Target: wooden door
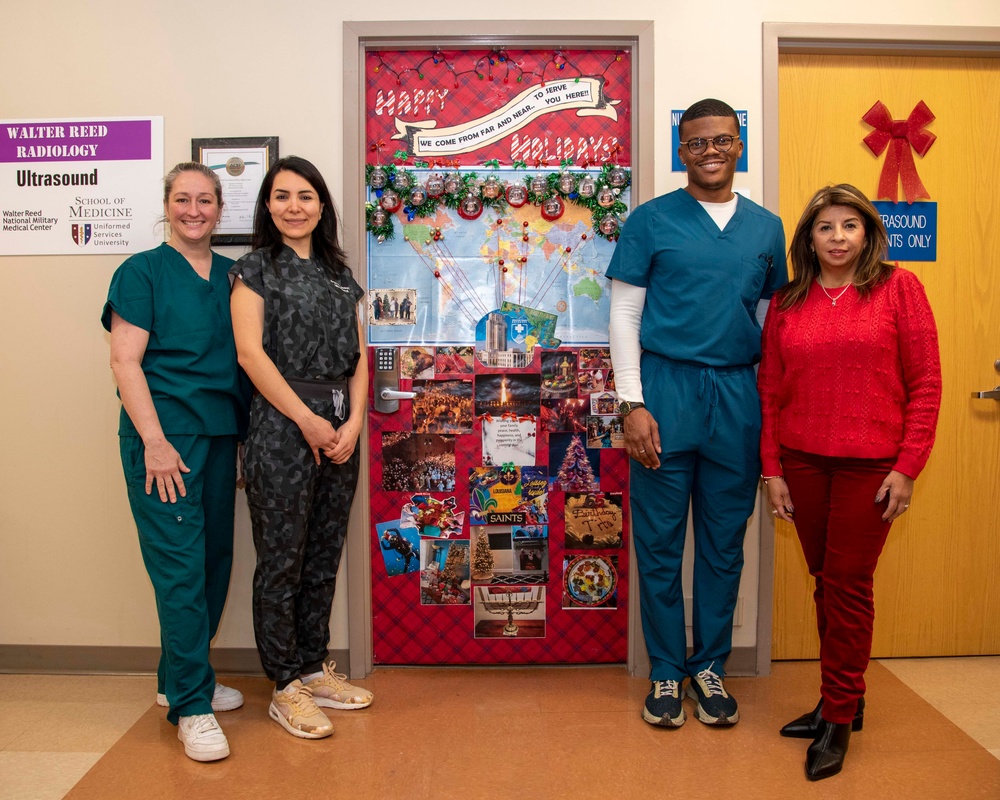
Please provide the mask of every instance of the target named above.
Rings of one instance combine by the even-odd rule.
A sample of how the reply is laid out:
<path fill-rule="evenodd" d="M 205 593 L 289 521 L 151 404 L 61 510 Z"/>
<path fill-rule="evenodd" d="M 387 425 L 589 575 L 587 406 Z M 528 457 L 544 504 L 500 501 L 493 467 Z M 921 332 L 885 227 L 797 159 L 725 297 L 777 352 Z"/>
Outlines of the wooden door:
<path fill-rule="evenodd" d="M 876 159 L 861 141 L 871 129 L 860 118 L 879 99 L 897 119 L 905 119 L 921 99 L 937 117 L 927 128 L 939 137 L 923 159 L 915 155 L 917 170 L 939 211 L 937 262 L 905 263 L 925 284 L 939 329 L 944 391 L 935 449 L 916 486 L 911 508 L 893 527 L 876 573 L 874 657 L 1000 654 L 1000 401 L 971 399 L 971 392 L 993 388 L 1000 380 L 992 365 L 1000 356 L 1000 144 L 995 118 L 1000 104 L 1000 59 L 787 55 L 779 61 L 780 211 L 789 240 L 806 201 L 816 189 L 828 183 L 852 182 L 873 199 L 884 157 Z M 779 522 L 776 536 L 773 656 L 777 660 L 818 657 L 811 581 L 792 527 Z"/>

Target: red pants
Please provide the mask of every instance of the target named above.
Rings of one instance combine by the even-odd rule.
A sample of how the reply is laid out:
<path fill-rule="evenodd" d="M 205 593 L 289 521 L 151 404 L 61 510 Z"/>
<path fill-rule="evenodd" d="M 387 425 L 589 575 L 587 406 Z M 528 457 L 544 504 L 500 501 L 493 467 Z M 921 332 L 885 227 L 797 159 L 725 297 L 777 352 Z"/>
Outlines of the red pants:
<path fill-rule="evenodd" d="M 782 467 L 794 509 L 795 526 L 810 573 L 814 577 L 822 679 L 823 717 L 831 723 L 850 723 L 865 692 L 864 674 L 870 659 L 874 620 L 873 575 L 891 525 L 881 519 L 887 501 L 875 504 L 875 496 L 896 460 L 828 457 L 782 449 Z"/>

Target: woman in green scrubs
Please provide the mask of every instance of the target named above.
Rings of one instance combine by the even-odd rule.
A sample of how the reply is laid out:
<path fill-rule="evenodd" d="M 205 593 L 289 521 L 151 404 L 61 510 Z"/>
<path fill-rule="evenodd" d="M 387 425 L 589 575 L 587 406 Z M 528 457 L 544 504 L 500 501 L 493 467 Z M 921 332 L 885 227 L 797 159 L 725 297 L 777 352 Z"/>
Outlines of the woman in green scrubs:
<path fill-rule="evenodd" d="M 112 280 L 101 321 L 111 333 L 111 363 L 122 404 L 119 430 L 121 455 L 131 508 L 137 525 L 141 552 L 155 592 L 161 635 L 161 657 L 158 672 L 159 703 L 169 705 L 168 720 L 176 726 L 187 755 L 197 761 L 215 761 L 229 755 L 229 744 L 213 713 L 239 707 L 244 701 L 239 691 L 217 684 L 209 659 L 209 644 L 217 630 L 228 590 L 232 562 L 237 440 L 246 413 L 231 326 L 228 270 L 233 261 L 210 251 L 210 240 L 223 208 L 219 177 L 206 166 L 191 162 L 177 165 L 165 178 L 164 217 L 170 228 L 167 242 L 152 250 L 133 255 L 120 266 Z"/>

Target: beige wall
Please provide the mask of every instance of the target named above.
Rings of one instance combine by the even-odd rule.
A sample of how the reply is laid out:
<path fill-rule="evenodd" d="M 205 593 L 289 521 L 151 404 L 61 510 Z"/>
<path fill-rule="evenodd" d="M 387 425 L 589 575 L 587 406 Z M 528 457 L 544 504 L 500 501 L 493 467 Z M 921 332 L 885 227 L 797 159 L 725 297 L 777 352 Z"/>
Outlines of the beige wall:
<path fill-rule="evenodd" d="M 108 339 L 98 321 L 116 256 L 0 257 L 0 403 L 0 644 L 156 646 L 158 639 L 152 593 L 141 562 L 121 476 L 116 437 L 118 406 L 108 365 Z M 457 0 L 439 0 L 431 7 L 395 0 L 365 6 L 362 15 L 344 16 L 345 1 L 303 0 L 289 4 L 243 0 L 200 2 L 145 0 L 99 0 L 83 5 L 65 0 L 4 1 L 0 31 L 0 118 L 31 118 L 148 115 L 165 116 L 165 165 L 189 158 L 191 137 L 279 135 L 282 154 L 303 154 L 318 163 L 339 202 L 343 196 L 341 64 L 342 23 L 347 19 L 406 19 L 428 15 L 441 19 L 512 17 L 514 10 Z M 937 25 L 1000 25 L 1000 5 L 993 0 L 882 0 L 846 0 L 834 6 L 806 6 L 799 0 L 750 0 L 710 3 L 640 0 L 626 4 L 577 0 L 572 12 L 582 20 L 622 16 L 655 21 L 655 102 L 658 113 L 655 177 L 657 194 L 681 186 L 681 176 L 670 173 L 668 111 L 704 96 L 718 96 L 750 112 L 750 173 L 737 175 L 737 186 L 761 200 L 761 23 L 765 21 L 848 22 Z M 237 555 L 230 600 L 217 646 L 253 647 L 248 597 L 253 555 L 243 500 L 237 518 Z M 335 610 L 334 647 L 347 647 L 343 602 Z M 533 16 L 560 17 L 567 7 L 556 7 Z M 752 624 L 743 626 L 752 644 Z"/>

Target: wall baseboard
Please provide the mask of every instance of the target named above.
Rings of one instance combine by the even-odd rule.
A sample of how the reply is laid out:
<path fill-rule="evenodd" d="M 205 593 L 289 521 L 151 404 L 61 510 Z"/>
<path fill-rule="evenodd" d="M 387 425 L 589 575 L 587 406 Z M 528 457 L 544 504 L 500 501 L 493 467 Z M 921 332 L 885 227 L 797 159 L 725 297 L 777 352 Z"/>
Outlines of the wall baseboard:
<path fill-rule="evenodd" d="M 0 645 L 0 673 L 109 674 L 152 674 L 156 671 L 160 654 L 159 647 L 126 647 L 39 645 Z M 211 663 L 218 674 L 263 676 L 257 648 L 213 648 L 211 652 Z M 330 658 L 343 665 L 349 664 L 349 651 L 330 651 Z"/>
<path fill-rule="evenodd" d="M 155 674 L 160 653 L 159 647 L 139 647 L 71 646 L 55 645 L 0 645 L 0 673 L 103 674 Z M 263 675 L 256 648 L 213 648 L 211 652 L 212 665 L 219 675 Z M 726 667 L 726 675 L 733 677 L 757 676 L 756 652 L 754 647 L 739 647 L 733 649 Z M 345 668 L 350 662 L 348 650 L 330 651 L 330 658 Z"/>
<path fill-rule="evenodd" d="M 726 675 L 729 677 L 753 677 L 759 675 L 757 660 L 757 652 L 755 647 L 737 647 L 732 650 L 729 658 L 726 664 Z M 768 672 L 762 674 L 769 674 Z"/>

